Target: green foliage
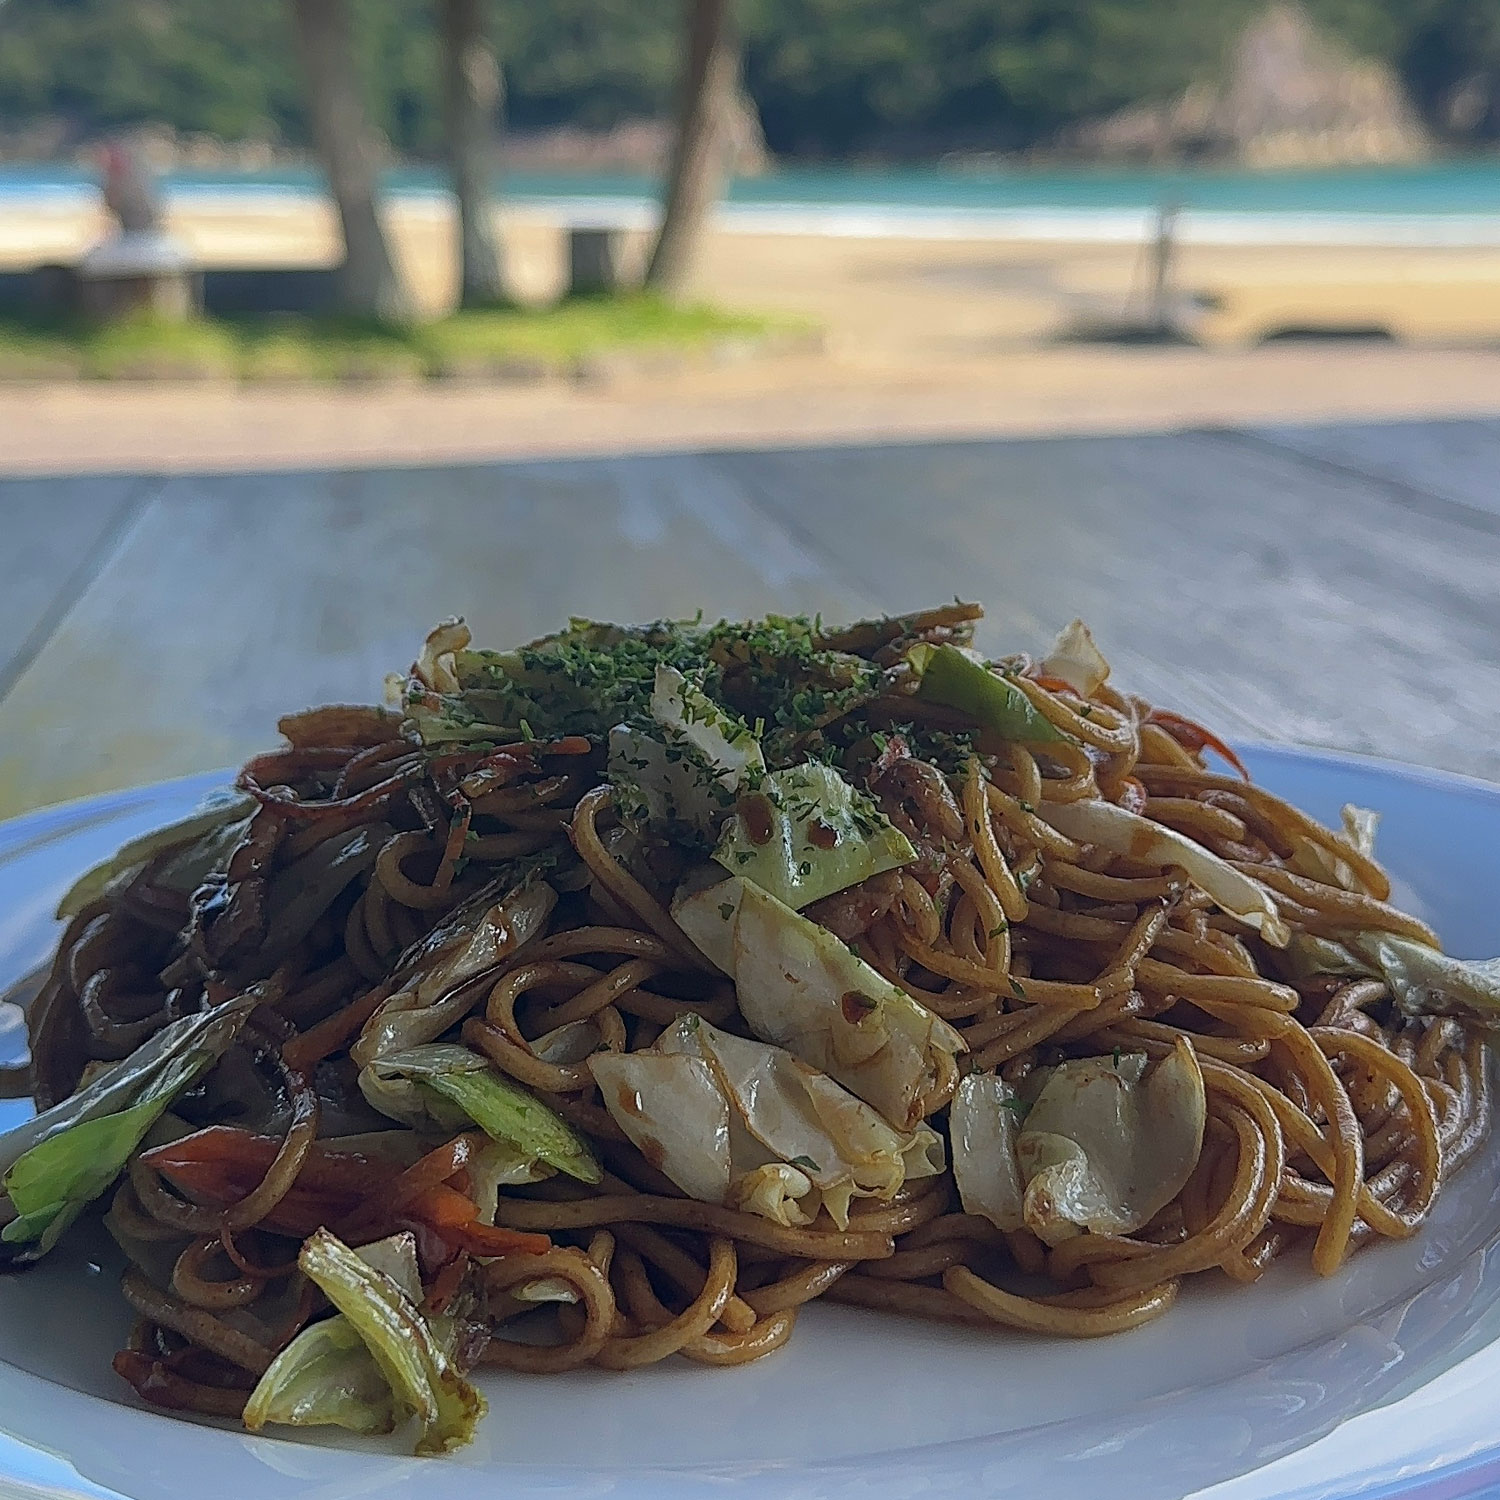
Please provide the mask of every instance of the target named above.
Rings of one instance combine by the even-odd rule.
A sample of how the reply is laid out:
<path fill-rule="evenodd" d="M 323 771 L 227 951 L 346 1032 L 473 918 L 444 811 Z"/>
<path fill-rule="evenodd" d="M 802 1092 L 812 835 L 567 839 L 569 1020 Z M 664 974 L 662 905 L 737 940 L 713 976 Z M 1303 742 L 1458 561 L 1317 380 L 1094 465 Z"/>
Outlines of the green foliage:
<path fill-rule="evenodd" d="M 264 137 L 302 144 L 306 132 L 287 0 L 0 0 L 0 123 L 59 115 L 89 132 L 150 120 L 230 138 Z M 492 33 L 506 65 L 508 117 L 519 126 L 572 122 L 592 128 L 657 114 L 668 106 L 677 66 L 676 6 L 641 6 L 629 0 L 558 0 L 546 5 L 500 0 L 492 8 Z M 437 101 L 438 47 L 430 0 L 351 0 L 350 8 L 375 122 L 403 151 L 436 153 L 442 131 Z"/>
<path fill-rule="evenodd" d="M 121 320 L 87 332 L 78 341 L 84 374 L 100 379 L 188 379 L 227 376 L 235 373 L 236 342 L 229 330 L 209 322 L 171 322 L 144 318 Z"/>
<path fill-rule="evenodd" d="M 1125 105 L 1162 99 L 1217 70 L 1227 46 L 1263 0 L 827 0 L 741 0 L 747 79 L 773 149 L 786 153 L 913 152 L 949 146 L 1017 147 L 1045 140 L 1063 125 Z M 286 0 L 0 0 L 0 123 L 60 115 L 87 133 L 148 119 L 231 138 L 265 136 L 299 144 L 306 136 Z M 491 0 L 491 29 L 505 69 L 508 119 L 518 128 L 574 123 L 594 129 L 668 110 L 679 64 L 680 6 L 624 0 Z M 1398 65 L 1425 107 L 1441 121 L 1461 85 L 1479 91 L 1464 128 L 1500 134 L 1500 7 L 1491 0 L 1303 0 L 1313 19 L 1356 51 Z M 441 139 L 432 0 L 352 0 L 351 9 L 376 124 L 404 151 L 436 155 Z"/>
<path fill-rule="evenodd" d="M 268 317 L 166 321 L 145 317 L 95 327 L 81 324 L 49 325 L 17 319 L 0 320 L 0 379 L 37 379 L 82 374 L 98 378 L 233 378 L 279 380 L 379 379 L 432 376 L 499 376 L 572 372 L 592 357 L 646 350 L 697 351 L 720 339 L 762 336 L 781 326 L 765 319 L 700 305 L 677 307 L 644 294 L 614 298 L 576 299 L 554 307 L 463 312 L 426 324 L 394 327 L 343 319 Z"/>
<path fill-rule="evenodd" d="M 635 0 L 502 0 L 493 6 L 493 36 L 506 73 L 509 118 L 518 125 L 539 126 L 570 122 L 588 128 L 607 127 L 621 120 L 659 115 L 669 109 L 678 67 L 679 5 L 671 3 L 648 4 Z"/>
<path fill-rule="evenodd" d="M 1500 138 L 1500 6 L 1468 0 L 1414 0 L 1399 54 L 1401 68 L 1419 105 L 1442 126 L 1459 135 L 1466 134 Z"/>
<path fill-rule="evenodd" d="M 1250 7 L 1247 0 L 1208 6 L 1187 0 L 937 0 L 916 8 L 902 0 L 761 0 L 747 50 L 747 77 L 772 148 L 801 151 L 845 151 L 901 144 L 902 136 L 969 145 L 1020 146 L 1046 136 L 1064 123 L 1143 99 L 1165 97 L 1214 67 Z"/>
<path fill-rule="evenodd" d="M 181 128 L 237 138 L 276 133 L 301 135 L 300 76 L 287 63 L 293 52 L 288 7 L 283 0 L 245 0 L 231 5 L 214 0 L 14 0 L 0 8 L 0 120 L 60 115 L 94 130 L 146 120 L 162 120 Z"/>
<path fill-rule="evenodd" d="M 495 359 L 566 367 L 612 349 L 693 348 L 738 335 L 756 336 L 771 327 L 765 318 L 729 312 L 703 304 L 675 305 L 647 294 L 625 296 L 574 298 L 543 312 L 529 309 L 501 309 L 463 312 L 424 327 L 419 336 L 432 368 L 440 373 L 447 367 L 463 374 L 466 359 Z"/>

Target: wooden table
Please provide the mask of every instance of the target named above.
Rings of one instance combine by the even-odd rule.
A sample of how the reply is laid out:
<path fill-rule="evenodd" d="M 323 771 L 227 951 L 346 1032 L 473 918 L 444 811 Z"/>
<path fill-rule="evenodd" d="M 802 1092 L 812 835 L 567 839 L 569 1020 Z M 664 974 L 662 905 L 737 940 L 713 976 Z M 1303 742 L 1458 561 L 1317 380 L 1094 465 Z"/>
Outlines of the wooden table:
<path fill-rule="evenodd" d="M 1500 420 L 1188 433 L 1160 436 L 703 453 L 426 469 L 260 475 L 16 480 L 0 483 L 6 567 L 0 598 L 0 813 L 239 761 L 272 742 L 277 714 L 315 702 L 377 698 L 385 672 L 404 670 L 432 622 L 461 612 L 481 644 L 512 645 L 580 614 L 609 619 L 818 611 L 835 618 L 905 609 L 959 595 L 989 606 L 981 643 L 994 650 L 1040 647 L 1074 613 L 1089 619 L 1123 683 L 1240 737 L 1289 740 L 1370 752 L 1500 780 Z"/>

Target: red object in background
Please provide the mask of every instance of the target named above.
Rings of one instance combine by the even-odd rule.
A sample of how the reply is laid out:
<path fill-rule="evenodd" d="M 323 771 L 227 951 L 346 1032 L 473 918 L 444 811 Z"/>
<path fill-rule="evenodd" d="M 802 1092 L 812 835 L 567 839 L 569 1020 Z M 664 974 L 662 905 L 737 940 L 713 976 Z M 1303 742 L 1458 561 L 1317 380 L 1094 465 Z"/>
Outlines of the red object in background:
<path fill-rule="evenodd" d="M 105 203 L 125 233 L 143 233 L 160 229 L 162 215 L 160 199 L 153 176 L 138 150 L 126 144 L 115 142 L 104 146 L 102 153 L 103 177 L 102 190 Z"/>

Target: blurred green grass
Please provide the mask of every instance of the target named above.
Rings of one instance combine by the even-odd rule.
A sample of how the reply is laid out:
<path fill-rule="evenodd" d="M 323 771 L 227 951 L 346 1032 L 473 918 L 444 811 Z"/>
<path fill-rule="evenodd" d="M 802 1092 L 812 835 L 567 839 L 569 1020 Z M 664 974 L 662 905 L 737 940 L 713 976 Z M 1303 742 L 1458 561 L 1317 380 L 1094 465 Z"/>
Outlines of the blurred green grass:
<path fill-rule="evenodd" d="M 502 308 L 458 312 L 433 322 L 395 326 L 348 319 L 284 315 L 172 321 L 142 316 L 102 325 L 0 318 L 0 379 L 133 379 L 364 380 L 419 378 L 535 379 L 584 371 L 592 360 L 613 355 L 698 353 L 752 348 L 773 338 L 808 334 L 806 325 L 705 305 L 676 305 L 646 293 L 575 299 L 544 308 Z"/>

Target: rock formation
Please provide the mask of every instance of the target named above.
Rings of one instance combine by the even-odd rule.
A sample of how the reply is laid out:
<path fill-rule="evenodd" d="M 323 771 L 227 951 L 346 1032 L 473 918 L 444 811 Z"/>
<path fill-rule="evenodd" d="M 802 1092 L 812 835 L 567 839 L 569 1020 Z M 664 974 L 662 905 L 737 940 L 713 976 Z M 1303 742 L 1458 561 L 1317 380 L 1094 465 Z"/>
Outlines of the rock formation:
<path fill-rule="evenodd" d="M 1356 58 L 1316 29 L 1298 5 L 1277 0 L 1246 28 L 1234 45 L 1220 81 L 1196 84 L 1166 104 L 1135 106 L 1072 131 L 1064 144 L 1073 150 L 1113 159 L 1163 161 L 1188 158 L 1227 161 L 1255 167 L 1278 167 L 1402 163 L 1428 156 L 1431 143 L 1393 70 L 1380 62 Z"/>

